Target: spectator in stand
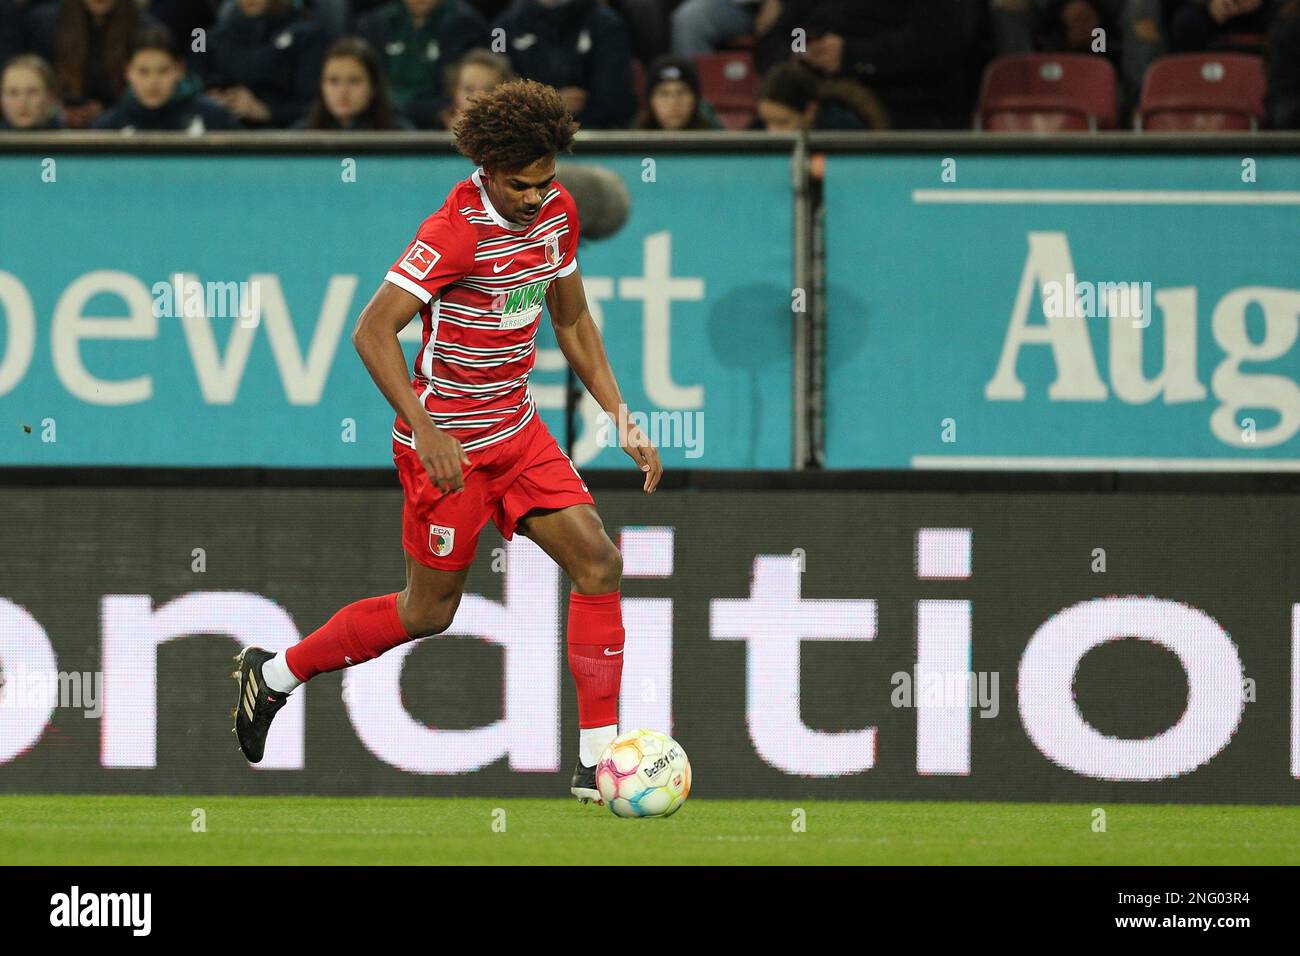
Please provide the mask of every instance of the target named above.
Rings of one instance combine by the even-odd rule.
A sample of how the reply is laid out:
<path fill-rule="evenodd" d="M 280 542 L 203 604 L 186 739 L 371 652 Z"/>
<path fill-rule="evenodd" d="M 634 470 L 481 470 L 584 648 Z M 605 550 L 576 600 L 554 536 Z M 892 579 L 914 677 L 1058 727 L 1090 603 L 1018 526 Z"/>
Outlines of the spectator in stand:
<path fill-rule="evenodd" d="M 327 46 L 334 39 L 348 32 L 349 27 L 354 17 L 388 0 L 375 0 L 369 3 L 350 0 L 291 0 L 291 4 L 297 11 L 301 21 L 315 24 L 321 35 L 322 47 Z M 216 22 L 222 24 L 228 21 L 238 9 L 237 0 L 210 0 L 220 4 Z M 209 2 L 209 0 L 166 0 L 185 4 Z"/>
<path fill-rule="evenodd" d="M 193 50 L 195 30 L 210 31 L 217 19 L 219 0 L 145 0 L 144 4 L 150 15 L 169 30 L 179 51 L 184 55 L 192 68 L 197 68 L 198 57 L 205 55 Z"/>
<path fill-rule="evenodd" d="M 646 66 L 659 56 L 669 52 L 671 47 L 671 26 L 670 19 L 673 7 L 681 0 L 609 0 L 610 4 L 622 17 L 628 31 L 634 57 Z"/>
<path fill-rule="evenodd" d="M 25 7 L 26 0 L 0 0 L 0 70 L 14 57 L 29 49 L 27 14 Z"/>
<path fill-rule="evenodd" d="M 361 17 L 388 4 L 392 0 L 351 0 L 350 5 L 352 20 L 354 22 Z M 473 5 L 478 6 L 475 2 Z"/>
<path fill-rule="evenodd" d="M 870 89 L 880 100 L 896 129 L 968 128 L 978 80 L 978 68 L 974 60 L 982 0 L 785 0 L 771 26 L 757 38 L 755 60 L 762 73 L 791 57 L 792 30 L 803 28 L 806 38 L 806 52 L 795 56 L 827 77 L 855 80 Z"/>
<path fill-rule="evenodd" d="M 1274 0 L 1179 0 L 1169 19 L 1169 46 L 1173 52 L 1193 52 L 1207 50 L 1213 42 L 1231 34 L 1266 34 L 1282 3 Z"/>
<path fill-rule="evenodd" d="M 761 5 L 767 8 L 766 17 L 773 18 L 780 7 L 780 3 L 761 0 L 683 0 L 671 14 L 671 44 L 673 52 L 681 56 L 698 56 L 714 52 L 724 44 L 755 29 L 755 20 Z"/>
<path fill-rule="evenodd" d="M 513 4 L 514 0 L 470 0 L 472 6 L 490 23 L 494 20 Z M 377 0 L 354 0 L 354 2 L 367 3 L 373 3 Z"/>
<path fill-rule="evenodd" d="M 1278 13 L 1269 33 L 1266 61 L 1268 70 L 1267 110 L 1272 126 L 1277 129 L 1300 129 L 1300 0 L 1289 0 Z"/>
<path fill-rule="evenodd" d="M 48 131 L 62 129 L 63 123 L 56 93 L 56 80 L 53 70 L 45 60 L 34 54 L 23 54 L 10 59 L 0 75 L 0 131 Z"/>
<path fill-rule="evenodd" d="M 202 67 L 209 94 L 250 127 L 286 127 L 300 119 L 317 95 L 324 35 L 318 23 L 300 18 L 288 0 L 239 0 L 229 19 L 220 20 L 210 34 Z"/>
<path fill-rule="evenodd" d="M 52 63 L 64 112 L 64 122 L 70 129 L 86 128 L 109 106 L 119 99 L 125 87 L 124 73 L 132 39 L 139 28 L 157 23 L 138 9 L 133 0 L 59 0 L 31 7 L 29 18 L 31 43 L 34 50 Z"/>
<path fill-rule="evenodd" d="M 307 0 L 306 6 L 311 19 L 320 26 L 323 42 L 327 44 L 348 33 L 350 23 L 356 15 L 349 0 Z"/>
<path fill-rule="evenodd" d="M 327 52 L 322 69 L 320 94 L 304 119 L 295 125 L 296 129 L 364 131 L 414 130 L 413 124 L 393 108 L 386 81 L 377 54 L 365 40 L 357 37 L 343 37 L 336 41 Z"/>
<path fill-rule="evenodd" d="M 449 92 L 448 102 L 439 115 L 439 128 L 450 131 L 475 96 L 515 78 L 508 59 L 501 54 L 482 48 L 469 51 L 454 65 L 448 69 L 445 84 Z"/>
<path fill-rule="evenodd" d="M 176 48 L 172 35 L 162 26 L 146 27 L 137 34 L 125 69 L 126 91 L 117 105 L 101 114 L 91 126 L 96 129 L 117 130 L 127 133 L 139 131 L 182 131 L 192 135 L 200 135 L 209 130 L 236 130 L 240 125 L 232 113 L 214 100 L 199 93 L 196 85 L 182 86 L 186 71 L 185 59 Z"/>
<path fill-rule="evenodd" d="M 757 117 L 752 128 L 763 129 L 769 132 L 795 132 L 811 130 L 880 130 L 888 128 L 887 117 L 882 107 L 868 89 L 851 80 L 820 77 L 796 60 L 774 66 L 762 77 L 757 97 Z"/>
<path fill-rule="evenodd" d="M 629 126 L 636 108 L 635 95 L 632 84 L 630 43 L 622 17 L 598 0 L 520 0 L 493 24 L 504 29 L 512 66 L 520 76 L 549 84 L 558 90 L 570 112 L 586 129 L 623 129 Z"/>
<path fill-rule="evenodd" d="M 1120 80 L 1124 110 L 1137 103 L 1146 69 L 1166 48 L 1162 0 L 992 0 L 991 8 L 995 50 L 998 55 L 1034 52 L 1063 52 L 1096 53 L 1099 37 L 1104 43 L 1104 52 L 1115 66 Z"/>
<path fill-rule="evenodd" d="M 386 74 L 392 87 L 394 103 L 420 128 L 437 127 L 440 113 L 447 105 L 442 79 L 448 65 L 456 63 L 470 49 L 490 43 L 488 22 L 466 0 L 394 0 L 356 21 L 356 33 L 364 38 L 382 55 Z"/>
<path fill-rule="evenodd" d="M 651 64 L 647 77 L 647 106 L 636 119 L 635 128 L 643 130 L 720 130 L 725 128 L 707 102 L 701 98 L 698 72 L 689 59 L 669 54 L 660 57 Z"/>

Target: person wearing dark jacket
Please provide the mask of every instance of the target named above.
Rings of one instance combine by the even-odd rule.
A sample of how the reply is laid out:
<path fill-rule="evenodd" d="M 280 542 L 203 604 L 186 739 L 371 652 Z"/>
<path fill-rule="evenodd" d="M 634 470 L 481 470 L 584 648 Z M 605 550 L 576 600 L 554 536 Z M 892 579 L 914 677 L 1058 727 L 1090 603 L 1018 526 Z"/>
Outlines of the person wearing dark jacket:
<path fill-rule="evenodd" d="M 1300 0 L 1289 0 L 1280 11 L 1269 33 L 1266 60 L 1268 75 L 1266 106 L 1272 126 L 1277 129 L 1300 129 Z"/>
<path fill-rule="evenodd" d="M 148 13 L 169 30 L 191 69 L 197 69 L 206 53 L 194 50 L 194 30 L 210 31 L 216 21 L 220 0 L 147 0 Z"/>
<path fill-rule="evenodd" d="M 118 100 L 124 89 L 124 67 L 130 51 L 131 40 L 140 28 L 159 25 L 132 0 L 59 0 L 29 6 L 27 24 L 31 49 L 53 65 L 67 127 L 74 129 L 86 128 L 107 107 Z"/>
<path fill-rule="evenodd" d="M 323 51 L 324 34 L 318 23 L 300 18 L 287 0 L 239 0 L 230 18 L 220 20 L 209 35 L 202 71 L 210 95 L 238 117 L 248 127 L 288 127 L 301 118 L 317 94 Z"/>
<path fill-rule="evenodd" d="M 776 65 L 763 76 L 757 94 L 757 116 L 750 128 L 778 132 L 795 132 L 811 130 L 855 131 L 884 129 L 888 127 L 888 119 L 876 98 L 864 87 L 852 80 L 819 76 L 806 66 L 795 60 Z"/>
<path fill-rule="evenodd" d="M 100 115 L 92 125 L 93 129 L 131 131 L 182 131 L 195 135 L 211 130 L 237 129 L 240 125 L 234 116 L 217 102 L 199 93 L 193 83 L 184 88 L 185 62 L 176 49 L 170 33 L 162 26 L 141 31 L 134 43 L 125 71 L 127 91 L 117 105 Z"/>
<path fill-rule="evenodd" d="M 1266 34 L 1285 0 L 1175 0 L 1175 5 L 1168 15 L 1170 52 L 1198 52 L 1212 48 L 1216 41 L 1223 41 L 1235 34 Z"/>
<path fill-rule="evenodd" d="M 304 118 L 295 125 L 294 129 L 344 131 L 389 131 L 414 129 L 413 125 L 399 112 L 393 109 L 385 77 L 378 56 L 370 45 L 360 37 L 346 36 L 335 41 L 327 52 L 322 69 L 319 96 Z"/>
<path fill-rule="evenodd" d="M 26 51 L 30 48 L 26 10 L 22 8 L 16 0 L 0 0 L 0 70 L 12 58 Z"/>
<path fill-rule="evenodd" d="M 855 80 L 876 94 L 891 118 L 891 127 L 902 129 L 941 128 L 968 128 L 977 78 L 971 54 L 980 18 L 980 5 L 972 0 L 784 0 L 780 15 L 756 43 L 755 60 L 761 73 L 791 57 L 791 30 L 802 27 L 806 33 L 806 52 L 796 56 L 826 76 Z"/>
<path fill-rule="evenodd" d="M 394 104 L 419 127 L 432 128 L 438 125 L 438 113 L 447 103 L 443 83 L 444 73 L 470 49 L 488 46 L 490 40 L 488 23 L 477 10 L 464 0 L 395 0 L 357 19 L 355 29 L 381 56 L 392 91 Z"/>
<path fill-rule="evenodd" d="M 493 27 L 504 29 L 511 64 L 519 75 L 557 88 L 570 112 L 586 129 L 624 129 L 630 125 L 636 106 L 631 74 L 631 49 L 626 29 L 619 15 L 597 0 L 521 0 L 496 20 Z"/>
<path fill-rule="evenodd" d="M 698 71 L 690 58 L 671 54 L 664 54 L 652 61 L 647 72 L 646 83 L 646 107 L 637 117 L 635 128 L 643 130 L 722 130 L 726 128 L 710 105 L 702 98 Z"/>

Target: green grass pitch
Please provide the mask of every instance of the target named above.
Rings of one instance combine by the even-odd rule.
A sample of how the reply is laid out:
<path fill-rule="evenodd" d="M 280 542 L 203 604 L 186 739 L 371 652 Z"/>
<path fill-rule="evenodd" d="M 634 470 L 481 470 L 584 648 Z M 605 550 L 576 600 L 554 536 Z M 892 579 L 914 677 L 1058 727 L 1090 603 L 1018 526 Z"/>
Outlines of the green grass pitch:
<path fill-rule="evenodd" d="M 623 820 L 601 807 L 561 799 L 69 796 L 0 796 L 0 861 L 10 864 L 587 864 L 593 862 L 680 864 L 1292 864 L 1300 862 L 1300 808 L 1240 806 L 1106 805 L 1106 833 L 1092 831 L 1093 805 L 1043 804 L 792 801 L 730 801 L 695 799 L 667 820 Z M 805 832 L 793 832 L 796 807 L 805 812 Z M 193 832 L 196 809 L 202 811 L 207 832 Z"/>

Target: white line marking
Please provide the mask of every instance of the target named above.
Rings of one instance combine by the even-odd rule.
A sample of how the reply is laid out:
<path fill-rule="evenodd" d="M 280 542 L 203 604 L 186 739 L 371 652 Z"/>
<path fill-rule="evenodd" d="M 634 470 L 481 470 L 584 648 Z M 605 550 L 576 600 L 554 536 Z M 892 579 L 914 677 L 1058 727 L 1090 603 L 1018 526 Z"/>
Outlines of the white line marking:
<path fill-rule="evenodd" d="M 1258 472 L 1300 472 L 1300 459 L 1166 458 L 1123 458 L 1064 456 L 938 456 L 918 455 L 911 458 L 911 467 L 917 469 L 1036 470 L 1067 471 L 1156 471 L 1223 472 L 1245 471 Z"/>
<path fill-rule="evenodd" d="M 912 191 L 912 202 L 920 204 L 995 204 L 1136 205 L 1300 205 L 1300 191 L 1139 190 L 1037 189 L 916 189 Z"/>

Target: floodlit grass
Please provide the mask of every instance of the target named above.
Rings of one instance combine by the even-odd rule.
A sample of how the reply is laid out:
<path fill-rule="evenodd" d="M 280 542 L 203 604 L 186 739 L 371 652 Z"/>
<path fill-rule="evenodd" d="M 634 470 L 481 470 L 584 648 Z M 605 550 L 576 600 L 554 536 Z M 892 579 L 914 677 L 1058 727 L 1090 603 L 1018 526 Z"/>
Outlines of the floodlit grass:
<path fill-rule="evenodd" d="M 0 796 L 0 862 L 11 864 L 594 864 L 1294 864 L 1300 862 L 1300 809 L 1283 807 L 1156 805 L 1106 805 L 1107 833 L 1092 832 L 1092 805 L 1054 804 L 793 801 L 730 801 L 693 799 L 675 816 L 665 820 L 623 820 L 601 807 L 558 799 L 73 796 Z M 805 832 L 794 832 L 797 807 L 805 814 Z M 191 829 L 201 809 L 206 833 Z"/>

